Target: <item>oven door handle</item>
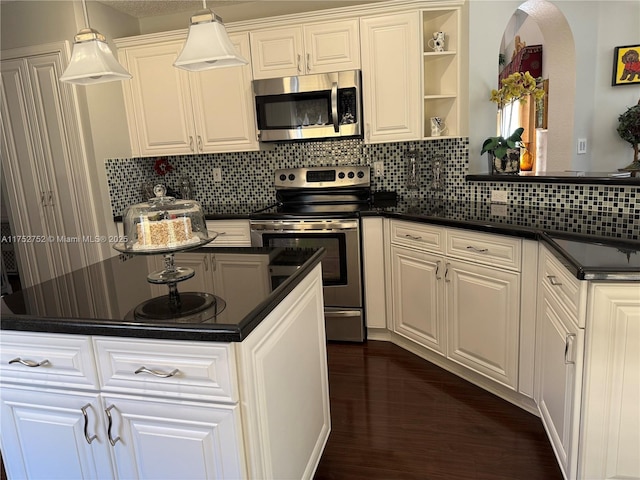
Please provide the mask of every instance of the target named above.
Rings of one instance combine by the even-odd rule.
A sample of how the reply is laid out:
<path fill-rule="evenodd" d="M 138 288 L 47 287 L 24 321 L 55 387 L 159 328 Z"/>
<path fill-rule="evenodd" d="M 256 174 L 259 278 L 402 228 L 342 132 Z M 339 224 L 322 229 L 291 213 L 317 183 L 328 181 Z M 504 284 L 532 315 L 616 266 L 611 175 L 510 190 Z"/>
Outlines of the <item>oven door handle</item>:
<path fill-rule="evenodd" d="M 353 231 L 358 229 L 357 223 L 347 222 L 333 222 L 329 223 L 311 223 L 307 224 L 289 223 L 265 224 L 251 224 L 251 230 L 261 232 L 263 231 L 289 233 L 306 232 L 313 232 L 318 231 L 322 232 L 335 231 Z"/>
<path fill-rule="evenodd" d="M 331 105 L 333 122 L 334 130 L 337 134 L 340 131 L 338 115 L 338 83 L 333 81 L 331 92 Z"/>

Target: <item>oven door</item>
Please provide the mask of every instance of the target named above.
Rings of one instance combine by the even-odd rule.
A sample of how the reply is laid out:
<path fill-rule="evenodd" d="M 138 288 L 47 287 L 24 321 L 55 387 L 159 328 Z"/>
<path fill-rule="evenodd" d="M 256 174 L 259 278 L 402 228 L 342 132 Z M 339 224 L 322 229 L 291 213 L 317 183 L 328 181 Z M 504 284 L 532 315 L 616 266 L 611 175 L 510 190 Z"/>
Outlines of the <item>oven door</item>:
<path fill-rule="evenodd" d="M 358 220 L 348 219 L 318 221 L 320 220 L 251 221 L 251 240 L 253 246 L 259 246 L 301 248 L 314 248 L 323 247 L 326 252 L 322 260 L 322 269 L 325 306 L 362 308 L 362 296 L 360 276 L 359 228 Z M 277 260 L 271 266 L 273 273 L 286 269 L 286 265 L 278 265 Z"/>
<path fill-rule="evenodd" d="M 351 219 L 342 220 L 284 221 L 251 221 L 251 230 L 252 246 L 259 246 L 311 248 L 323 247 L 326 252 L 322 260 L 323 288 L 325 311 L 326 336 L 328 340 L 360 342 L 364 341 L 365 336 L 362 300 L 360 256 L 359 221 Z M 270 265 L 271 281 L 274 288 L 291 273 L 284 254 L 282 261 L 275 257 Z"/>

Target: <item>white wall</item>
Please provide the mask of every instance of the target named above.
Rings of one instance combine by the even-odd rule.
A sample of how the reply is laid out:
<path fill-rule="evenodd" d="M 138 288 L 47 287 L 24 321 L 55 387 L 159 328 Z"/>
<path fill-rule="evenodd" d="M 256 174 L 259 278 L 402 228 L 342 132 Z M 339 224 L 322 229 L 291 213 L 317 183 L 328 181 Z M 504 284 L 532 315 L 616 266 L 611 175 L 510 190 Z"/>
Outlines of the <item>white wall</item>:
<path fill-rule="evenodd" d="M 640 44 L 640 2 L 633 0 L 610 1 L 556 0 L 551 2 L 563 13 L 572 31 L 575 45 L 576 76 L 575 89 L 575 104 L 571 137 L 570 150 L 559 163 L 568 165 L 570 169 L 590 171 L 609 171 L 626 166 L 632 161 L 632 150 L 629 144 L 620 139 L 616 131 L 618 116 L 631 106 L 637 103 L 640 93 L 640 86 L 611 87 L 611 76 L 614 46 Z M 486 137 L 493 135 L 495 123 L 495 105 L 488 101 L 488 93 L 496 85 L 497 58 L 503 33 L 512 15 L 522 2 L 507 0 L 470 0 L 469 51 L 471 81 L 469 85 L 470 118 L 469 122 L 470 142 L 470 171 L 475 172 L 486 172 L 486 160 L 479 155 L 482 143 Z M 589 152 L 585 155 L 576 155 L 576 143 L 578 138 L 587 138 Z M 554 152 L 550 147 L 548 162 L 549 170 L 553 170 Z M 550 91 L 555 88 L 550 80 Z M 550 117 L 550 128 L 554 120 Z"/>

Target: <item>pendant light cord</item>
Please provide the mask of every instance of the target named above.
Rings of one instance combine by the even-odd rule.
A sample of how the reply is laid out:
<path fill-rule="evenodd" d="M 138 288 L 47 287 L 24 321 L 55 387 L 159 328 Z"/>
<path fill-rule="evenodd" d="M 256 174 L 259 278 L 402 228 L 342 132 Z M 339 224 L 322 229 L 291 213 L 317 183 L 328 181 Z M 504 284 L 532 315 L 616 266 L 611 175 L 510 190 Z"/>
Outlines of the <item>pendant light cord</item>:
<path fill-rule="evenodd" d="M 84 17 L 85 26 L 88 30 L 90 27 L 88 15 L 86 4 L 86 0 L 82 0 L 82 2 Z M 206 0 L 202 0 L 204 1 Z"/>

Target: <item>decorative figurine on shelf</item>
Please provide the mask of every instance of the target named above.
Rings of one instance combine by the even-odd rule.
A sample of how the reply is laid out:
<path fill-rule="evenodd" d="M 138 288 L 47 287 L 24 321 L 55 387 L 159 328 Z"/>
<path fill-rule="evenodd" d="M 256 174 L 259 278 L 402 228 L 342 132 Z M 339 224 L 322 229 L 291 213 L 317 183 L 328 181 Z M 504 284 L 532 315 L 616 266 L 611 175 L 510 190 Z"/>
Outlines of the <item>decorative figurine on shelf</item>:
<path fill-rule="evenodd" d="M 624 113 L 618 117 L 619 123 L 617 131 L 621 138 L 632 145 L 634 152 L 633 162 L 620 170 L 623 171 L 631 171 L 631 176 L 640 176 L 640 166 L 639 152 L 640 134 L 640 99 L 637 104 L 631 107 Z"/>

